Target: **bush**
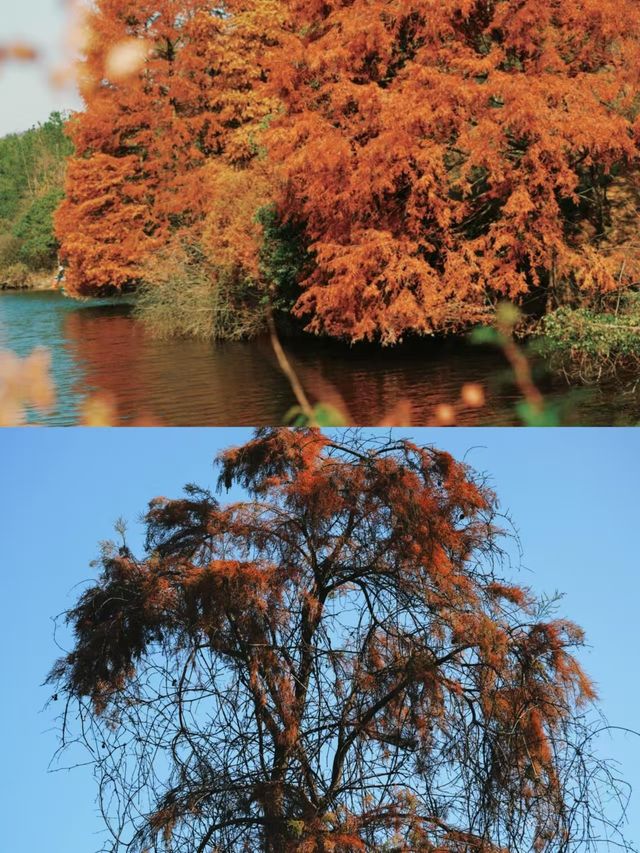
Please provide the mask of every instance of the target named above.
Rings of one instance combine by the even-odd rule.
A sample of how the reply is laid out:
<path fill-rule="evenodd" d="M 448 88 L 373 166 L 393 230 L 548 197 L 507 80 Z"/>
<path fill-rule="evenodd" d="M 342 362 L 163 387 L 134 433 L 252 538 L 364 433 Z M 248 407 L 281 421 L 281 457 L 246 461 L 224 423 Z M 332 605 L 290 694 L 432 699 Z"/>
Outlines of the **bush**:
<path fill-rule="evenodd" d="M 640 294 L 629 294 L 617 313 L 601 313 L 588 308 L 574 308 L 562 307 L 544 317 L 539 324 L 536 349 L 548 359 L 552 369 L 564 373 L 567 378 L 579 379 L 585 382 L 593 382 L 625 370 L 637 367 L 640 363 Z"/>
<path fill-rule="evenodd" d="M 275 309 L 289 313 L 300 295 L 299 281 L 309 275 L 313 264 L 313 256 L 308 247 L 304 234 L 304 228 L 301 223 L 292 221 L 281 221 L 273 204 L 260 209 L 256 217 L 263 230 L 263 242 L 259 252 L 260 270 L 262 279 L 270 284 L 273 292 L 272 304 Z"/>
<path fill-rule="evenodd" d="M 0 270 L 6 270 L 6 268 L 20 261 L 20 255 L 21 241 L 12 234 L 6 233 L 0 233 Z"/>
<path fill-rule="evenodd" d="M 26 265 L 21 262 L 16 262 L 6 267 L 0 271 L 0 286 L 6 286 L 13 288 L 27 287 L 30 283 L 31 275 L 30 271 Z"/>
<path fill-rule="evenodd" d="M 207 340 L 236 340 L 252 338 L 265 329 L 265 311 L 258 292 L 253 283 L 234 271 L 223 271 L 213 265 L 199 246 L 178 245 L 156 255 L 145 267 L 145 283 L 139 290 L 135 313 L 157 337 L 183 336 Z"/>

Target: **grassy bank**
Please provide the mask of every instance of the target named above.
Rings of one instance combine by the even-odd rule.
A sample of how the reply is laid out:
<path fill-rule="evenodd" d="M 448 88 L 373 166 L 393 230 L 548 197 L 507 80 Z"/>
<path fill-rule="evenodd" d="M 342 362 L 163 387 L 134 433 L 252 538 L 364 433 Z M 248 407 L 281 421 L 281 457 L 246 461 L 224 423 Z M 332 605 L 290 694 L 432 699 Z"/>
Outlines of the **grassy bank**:
<path fill-rule="evenodd" d="M 544 317 L 537 326 L 535 338 L 535 348 L 548 362 L 551 369 L 555 372 L 564 374 L 568 380 L 592 383 L 618 375 L 637 371 L 640 366 L 640 293 L 630 293 L 610 312 L 604 313 L 585 308 L 574 308 L 562 307 Z"/>
<path fill-rule="evenodd" d="M 199 247 L 178 245 L 157 255 L 146 265 L 145 274 L 148 283 L 138 289 L 135 304 L 135 313 L 155 337 L 186 337 L 204 340 L 231 340 L 250 339 L 266 329 L 264 307 L 252 283 L 236 274 L 223 272 L 211 262 Z"/>

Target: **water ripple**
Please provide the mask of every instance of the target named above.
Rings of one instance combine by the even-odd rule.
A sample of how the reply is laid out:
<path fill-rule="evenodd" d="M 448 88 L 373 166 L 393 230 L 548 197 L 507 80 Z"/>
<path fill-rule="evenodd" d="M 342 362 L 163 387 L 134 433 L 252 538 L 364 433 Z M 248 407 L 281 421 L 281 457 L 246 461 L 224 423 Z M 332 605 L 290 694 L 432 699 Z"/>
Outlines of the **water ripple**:
<path fill-rule="evenodd" d="M 126 304 L 107 301 L 80 303 L 53 293 L 0 293 L 0 345 L 26 356 L 36 345 L 50 348 L 58 397 L 56 411 L 43 418 L 33 415 L 31 421 L 56 426 L 77 423 L 79 409 L 88 394 L 104 392 L 114 399 L 122 425 L 146 415 L 168 426 L 260 426 L 280 423 L 286 411 L 295 404 L 291 390 L 276 364 L 267 340 L 217 345 L 185 340 L 158 341 L 149 336 Z M 426 345 L 381 352 L 369 347 L 354 348 L 307 339 L 287 345 L 291 359 L 312 397 L 327 399 L 337 392 L 349 409 L 353 419 L 360 424 L 377 424 L 402 398 L 410 400 L 413 424 L 428 423 L 437 404 L 455 401 L 464 382 L 482 382 L 488 388 L 488 405 L 479 414 L 469 409 L 459 417 L 462 424 L 490 423 L 504 425 L 512 423 L 515 392 L 494 379 L 505 368 L 498 354 L 458 345 Z M 594 425 L 636 423 L 639 415 L 638 395 L 619 396 L 616 389 L 604 388 L 579 401 L 575 422 Z"/>

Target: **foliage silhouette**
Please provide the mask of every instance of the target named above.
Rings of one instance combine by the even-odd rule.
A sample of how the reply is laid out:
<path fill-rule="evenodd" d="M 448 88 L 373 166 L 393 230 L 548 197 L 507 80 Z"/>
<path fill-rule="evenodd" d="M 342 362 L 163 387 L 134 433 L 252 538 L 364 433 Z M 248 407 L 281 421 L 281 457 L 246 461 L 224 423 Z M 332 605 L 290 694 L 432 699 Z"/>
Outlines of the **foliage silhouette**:
<path fill-rule="evenodd" d="M 605 837 L 625 846 L 611 810 L 611 798 L 623 796 L 623 785 L 593 753 L 589 707 L 595 691 L 572 653 L 584 638 L 578 626 L 549 614 L 549 602 L 499 577 L 502 553 L 497 499 L 483 480 L 448 454 L 387 435 L 280 428 L 261 430 L 247 443 L 219 456 L 220 488 L 242 487 L 248 497 L 224 506 L 208 491 L 190 485 L 180 500 L 151 500 L 146 518 L 146 554 L 137 559 L 125 544 L 104 546 L 99 576 L 66 616 L 75 634 L 74 648 L 56 664 L 49 678 L 64 705 L 63 742 L 84 741 L 98 776 L 101 807 L 111 835 L 104 848 L 113 851 L 264 851 L 268 853 L 355 853 L 361 851 L 479 853 L 592 850 Z"/>

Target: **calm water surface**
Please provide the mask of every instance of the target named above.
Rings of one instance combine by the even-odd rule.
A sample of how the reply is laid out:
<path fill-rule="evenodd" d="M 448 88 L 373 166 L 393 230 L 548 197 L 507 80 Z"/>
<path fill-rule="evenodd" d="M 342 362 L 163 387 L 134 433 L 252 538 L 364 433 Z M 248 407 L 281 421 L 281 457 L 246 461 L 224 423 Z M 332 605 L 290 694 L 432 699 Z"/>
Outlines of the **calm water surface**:
<path fill-rule="evenodd" d="M 149 416 L 167 426 L 271 425 L 279 423 L 295 401 L 287 382 L 276 365 L 268 340 L 217 345 L 184 340 L 159 341 L 151 337 L 131 314 L 131 307 L 123 303 L 93 301 L 81 303 L 51 292 L 0 293 L 0 346 L 25 355 L 40 345 L 51 350 L 58 401 L 56 410 L 45 417 L 31 416 L 32 422 L 53 425 L 74 425 L 87 394 L 103 393 L 114 399 L 121 424 Z M 404 398 L 410 402 L 412 424 L 428 424 L 436 404 L 455 401 L 464 382 L 483 382 L 488 390 L 488 405 L 480 411 L 465 410 L 458 421 L 464 424 L 513 424 L 513 406 L 519 395 L 501 379 L 505 367 L 500 354 L 458 344 L 413 346 L 388 353 L 309 340 L 286 343 L 291 360 L 313 399 L 331 400 L 337 392 L 348 408 L 355 423 L 376 425 Z M 587 425 L 635 424 L 640 421 L 640 395 L 634 391 L 605 387 L 580 394 L 574 403 L 571 422 Z M 566 386 L 546 389 L 550 398 L 566 392 Z"/>

